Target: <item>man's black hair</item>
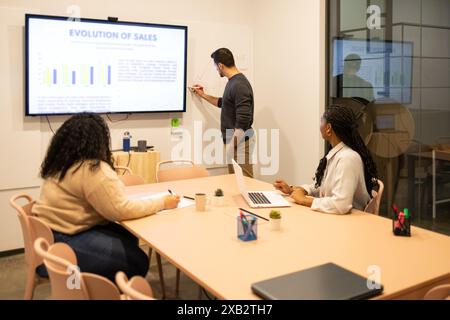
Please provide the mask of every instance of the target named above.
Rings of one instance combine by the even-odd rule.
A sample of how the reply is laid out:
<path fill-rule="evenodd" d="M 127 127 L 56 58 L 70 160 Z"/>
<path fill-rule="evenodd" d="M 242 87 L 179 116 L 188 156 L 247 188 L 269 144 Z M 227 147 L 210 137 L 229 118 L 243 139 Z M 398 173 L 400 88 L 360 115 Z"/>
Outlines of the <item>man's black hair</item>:
<path fill-rule="evenodd" d="M 214 61 L 215 65 L 221 63 L 227 67 L 229 68 L 235 66 L 235 63 L 234 58 L 232 53 L 229 49 L 225 48 L 221 48 L 211 53 L 211 57 Z"/>

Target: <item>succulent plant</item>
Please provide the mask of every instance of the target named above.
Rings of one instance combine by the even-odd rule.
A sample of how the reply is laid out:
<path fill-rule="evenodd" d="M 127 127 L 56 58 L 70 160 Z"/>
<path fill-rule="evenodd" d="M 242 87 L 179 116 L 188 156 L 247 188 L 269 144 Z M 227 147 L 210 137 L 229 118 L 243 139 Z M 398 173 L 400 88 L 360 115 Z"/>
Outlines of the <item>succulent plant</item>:
<path fill-rule="evenodd" d="M 271 219 L 281 219 L 281 212 L 276 210 L 272 210 L 270 213 L 270 215 L 269 215 Z"/>
<path fill-rule="evenodd" d="M 217 197 L 221 197 L 224 196 L 223 190 L 219 188 L 219 190 L 218 188 L 215 192 L 215 196 Z"/>

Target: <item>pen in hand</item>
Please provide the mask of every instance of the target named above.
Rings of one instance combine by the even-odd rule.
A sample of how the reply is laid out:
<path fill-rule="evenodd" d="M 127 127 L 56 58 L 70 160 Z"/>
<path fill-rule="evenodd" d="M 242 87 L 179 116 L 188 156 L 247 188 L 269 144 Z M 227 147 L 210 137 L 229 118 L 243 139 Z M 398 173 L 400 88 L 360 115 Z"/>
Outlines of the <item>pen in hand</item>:
<path fill-rule="evenodd" d="M 171 191 L 171 189 L 168 189 L 168 191 L 171 196 L 179 198 L 181 196 L 179 196 Z"/>
<path fill-rule="evenodd" d="M 174 197 L 179 201 L 180 198 L 181 197 L 175 194 L 169 189 L 168 190 L 169 194 L 173 197 Z"/>

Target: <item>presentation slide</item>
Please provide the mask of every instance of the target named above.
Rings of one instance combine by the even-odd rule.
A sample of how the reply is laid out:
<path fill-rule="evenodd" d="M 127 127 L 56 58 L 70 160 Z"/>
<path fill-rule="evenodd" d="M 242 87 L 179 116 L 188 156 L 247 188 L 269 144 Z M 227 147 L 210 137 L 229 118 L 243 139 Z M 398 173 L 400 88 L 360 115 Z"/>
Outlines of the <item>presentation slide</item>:
<path fill-rule="evenodd" d="M 27 115 L 60 114 L 70 114 L 82 112 L 110 113 L 159 112 L 174 112 L 185 111 L 186 80 L 186 44 L 187 28 L 179 26 L 163 26 L 87 20 L 73 21 L 62 19 L 27 16 Z"/>
<path fill-rule="evenodd" d="M 333 45 L 333 76 L 336 77 L 340 76 L 344 78 L 342 82 L 344 95 L 347 91 L 352 97 L 358 95 L 358 90 L 361 94 L 359 96 L 364 98 L 370 88 L 372 99 L 380 100 L 389 99 L 406 104 L 411 102 L 412 66 L 412 56 L 413 50 L 412 43 L 408 42 L 378 41 L 373 40 L 369 41 L 360 39 L 335 39 Z M 357 74 L 347 74 L 352 68 L 346 68 L 346 64 L 350 65 L 357 60 L 361 61 L 360 62 L 359 70 L 354 70 Z M 358 77 L 361 81 L 356 81 Z"/>

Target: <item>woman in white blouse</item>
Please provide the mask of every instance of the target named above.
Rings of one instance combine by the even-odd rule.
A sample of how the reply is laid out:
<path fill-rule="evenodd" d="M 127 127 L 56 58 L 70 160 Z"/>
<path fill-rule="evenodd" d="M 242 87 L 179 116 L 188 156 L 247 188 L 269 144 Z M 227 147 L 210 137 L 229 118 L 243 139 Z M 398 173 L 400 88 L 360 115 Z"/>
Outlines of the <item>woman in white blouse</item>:
<path fill-rule="evenodd" d="M 346 107 L 333 105 L 326 110 L 321 120 L 320 129 L 323 138 L 333 147 L 325 157 L 321 159 L 315 175 L 315 182 L 310 185 L 304 185 L 297 187 L 292 187 L 282 180 L 275 181 L 274 186 L 286 194 L 290 194 L 297 204 L 310 207 L 314 210 L 326 213 L 347 214 L 352 208 L 363 210 L 371 198 L 371 191 L 378 186 L 376 179 L 377 175 L 376 167 L 370 154 L 359 134 L 356 119 L 352 110 Z"/>

